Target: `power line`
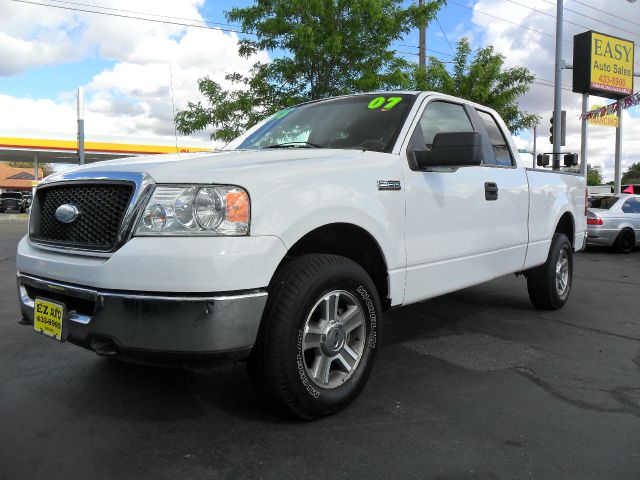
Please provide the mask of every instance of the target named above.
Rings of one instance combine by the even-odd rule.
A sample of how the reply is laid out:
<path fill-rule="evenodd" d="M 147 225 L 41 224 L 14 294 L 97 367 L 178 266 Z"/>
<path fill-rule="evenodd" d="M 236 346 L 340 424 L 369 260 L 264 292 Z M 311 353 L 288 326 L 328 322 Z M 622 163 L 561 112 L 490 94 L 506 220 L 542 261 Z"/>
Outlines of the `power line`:
<path fill-rule="evenodd" d="M 528 27 L 500 17 L 478 10 L 473 7 L 468 6 L 457 2 L 453 0 L 449 0 L 448 4 L 449 3 L 456 5 L 463 8 L 468 9 L 483 15 L 505 22 L 520 28 L 524 29 L 546 36 L 550 38 L 555 38 L 555 35 L 550 34 L 543 31 Z M 565 43 L 570 43 L 568 40 L 564 40 Z"/>
<path fill-rule="evenodd" d="M 455 52 L 451 45 L 445 32 L 441 24 L 437 18 L 435 19 L 451 51 L 451 52 L 455 54 Z"/>
<path fill-rule="evenodd" d="M 81 3 L 67 0 L 47 0 L 51 2 L 86 7 L 95 8 L 112 11 L 129 13 L 150 16 L 169 19 L 179 20 L 202 23 L 210 25 L 217 25 L 230 27 L 240 29 L 243 27 L 239 25 L 220 22 L 208 21 L 210 20 L 187 18 L 163 15 L 132 10 L 117 8 L 85 3 Z"/>
<path fill-rule="evenodd" d="M 475 12 L 495 19 L 501 21 L 508 23 L 517 27 L 537 33 L 547 37 L 555 39 L 555 35 L 550 34 L 543 31 L 539 30 L 523 25 L 514 22 L 476 9 L 472 7 L 462 4 L 453 0 L 449 0 L 448 4 L 449 3 L 456 5 L 463 8 L 468 9 Z M 573 42 L 569 40 L 563 39 L 563 43 L 573 45 Z M 542 0 L 547 2 L 550 0 Z M 587 26 L 582 28 L 588 28 Z"/>
<path fill-rule="evenodd" d="M 567 8 L 565 6 L 565 11 L 567 11 L 579 14 L 585 18 L 589 19 L 594 20 L 603 24 L 631 34 L 635 36 L 640 36 L 640 34 L 609 23 L 603 21 L 598 19 Z M 536 9 L 527 5 L 525 5 L 514 0 L 506 0 L 509 2 L 530 10 L 537 13 L 548 16 L 554 19 L 557 17 L 550 13 Z M 586 29 L 591 30 L 591 27 L 585 26 L 569 20 L 564 19 L 563 22 L 569 24 L 582 28 Z M 546 3 L 555 4 L 548 0 L 545 0 Z"/>
<path fill-rule="evenodd" d="M 206 20 L 201 20 L 178 17 L 173 17 L 137 11 L 107 7 L 98 6 L 98 5 L 75 2 L 67 0 L 48 0 L 53 2 L 85 7 L 90 7 L 113 11 L 149 16 L 153 16 L 166 19 L 175 19 L 173 20 L 164 20 L 140 17 L 133 15 L 127 15 L 115 13 L 105 12 L 67 6 L 42 3 L 26 0 L 9 0 L 14 2 L 61 9 L 116 17 L 158 23 L 198 28 L 221 31 L 231 33 L 237 33 L 246 35 L 257 36 L 254 32 L 229 28 L 215 27 L 209 25 L 227 25 L 234 28 L 236 25 L 218 22 L 213 22 Z M 180 20 L 203 23 L 208 25 L 189 24 L 174 21 Z M 417 48 L 416 46 L 404 44 L 391 44 L 391 46 L 397 46 L 409 48 Z M 418 55 L 417 53 L 407 52 L 397 52 L 408 55 Z M 426 49 L 432 52 L 447 55 L 447 53 Z"/>
<path fill-rule="evenodd" d="M 537 85 L 542 86 L 553 88 L 555 87 L 551 84 L 543 83 L 533 80 L 532 83 Z M 564 86 L 561 87 L 561 88 L 566 91 L 572 92 L 572 89 Z"/>
<path fill-rule="evenodd" d="M 578 0 L 572 0 L 576 3 L 599 12 L 609 15 L 620 20 L 623 20 L 636 25 L 640 26 L 640 22 L 635 22 L 626 18 L 619 16 L 598 8 L 587 4 L 582 2 Z M 582 13 L 577 11 L 568 9 L 565 6 L 565 10 L 581 15 L 583 15 Z M 556 6 L 555 2 L 548 0 L 542 0 L 548 3 Z"/>
<path fill-rule="evenodd" d="M 518 24 L 514 22 L 491 14 L 478 10 L 473 7 L 468 6 L 460 3 L 453 0 L 449 0 L 449 3 L 456 5 L 463 8 L 468 9 L 475 12 L 495 19 L 501 21 L 505 22 L 520 28 L 535 32 L 544 36 L 555 39 L 555 35 L 550 34 L 527 26 Z M 563 39 L 563 43 L 566 43 L 572 45 L 572 41 Z M 542 0 L 550 3 L 549 0 Z M 589 28 L 587 27 L 581 27 L 584 28 Z"/>
<path fill-rule="evenodd" d="M 206 25 L 190 24 L 175 21 L 154 19 L 107 12 L 103 12 L 60 5 L 47 4 L 26 0 L 9 0 L 18 3 L 28 4 L 60 9 L 101 15 L 139 20 L 151 22 L 182 26 L 227 32 L 230 33 L 238 33 L 248 35 L 256 35 L 254 33 L 220 27 L 215 27 Z"/>
<path fill-rule="evenodd" d="M 426 50 L 430 52 L 432 52 L 436 54 L 443 55 L 449 57 L 453 57 L 454 55 L 446 52 L 442 52 L 435 50 L 427 48 Z"/>

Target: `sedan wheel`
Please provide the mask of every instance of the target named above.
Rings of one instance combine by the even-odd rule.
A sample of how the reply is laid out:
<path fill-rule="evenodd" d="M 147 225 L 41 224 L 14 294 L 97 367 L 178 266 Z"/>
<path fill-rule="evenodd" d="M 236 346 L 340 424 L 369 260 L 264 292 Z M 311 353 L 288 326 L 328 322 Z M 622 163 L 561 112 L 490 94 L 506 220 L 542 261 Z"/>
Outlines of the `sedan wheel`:
<path fill-rule="evenodd" d="M 628 253 L 632 251 L 635 245 L 635 236 L 633 232 L 629 229 L 625 229 L 620 232 L 614 244 L 614 248 L 617 252 L 622 253 Z"/>

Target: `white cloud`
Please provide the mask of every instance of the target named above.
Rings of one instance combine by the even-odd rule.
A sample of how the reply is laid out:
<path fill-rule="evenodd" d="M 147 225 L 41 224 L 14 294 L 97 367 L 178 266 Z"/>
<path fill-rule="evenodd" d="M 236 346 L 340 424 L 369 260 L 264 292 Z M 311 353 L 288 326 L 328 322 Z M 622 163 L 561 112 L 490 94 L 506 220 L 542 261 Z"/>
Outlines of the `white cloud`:
<path fill-rule="evenodd" d="M 28 69 L 45 65 L 71 61 L 79 58 L 86 53 L 86 49 L 78 46 L 67 33 L 77 27 L 77 18 L 62 11 L 53 9 L 49 12 L 35 9 L 44 8 L 6 1 L 0 3 L 0 72 L 0 77 L 18 74 Z M 36 23 L 33 18 L 39 18 Z"/>
<path fill-rule="evenodd" d="M 127 136 L 130 141 L 138 137 L 167 137 L 173 135 L 173 102 L 177 110 L 185 107 L 188 101 L 197 101 L 203 99 L 197 88 L 197 79 L 206 76 L 223 83 L 225 74 L 235 72 L 246 73 L 256 61 L 268 61 L 267 53 L 261 53 L 248 60 L 237 55 L 237 35 L 229 32 L 55 9 L 2 1 L 0 8 L 0 40 L 0 53 L 3 57 L 0 75 L 14 75 L 28 69 L 48 64 L 59 64 L 98 54 L 100 58 L 116 61 L 112 67 L 96 74 L 86 86 L 87 98 L 85 115 L 87 135 Z M 75 102 L 73 92 L 61 92 L 56 100 L 16 98 L 0 94 L 0 111 L 12 111 L 18 114 L 10 116 L 0 116 L 0 130 L 26 133 L 33 132 L 75 135 Z M 134 12 L 153 12 L 153 18 L 192 24 L 188 19 L 202 20 L 199 10 L 205 0 L 185 0 L 166 2 L 151 0 L 111 0 L 102 4 L 111 13 L 126 15 L 145 16 Z M 208 144 L 208 134 L 195 135 Z"/>
<path fill-rule="evenodd" d="M 507 66 L 525 66 L 539 78 L 553 81 L 555 42 L 555 6 L 542 0 L 524 2 L 524 0 L 477 0 L 472 20 L 476 27 L 476 46 L 493 45 L 498 52 L 506 56 Z M 631 32 L 638 32 L 637 26 L 620 19 L 628 19 L 634 22 L 640 22 L 640 4 L 622 1 L 590 0 L 589 5 L 620 18 L 616 18 L 578 4 L 566 2 L 564 15 L 565 25 L 563 52 L 565 60 L 572 61 L 572 36 L 590 29 L 636 41 L 636 58 L 640 58 L 640 33 L 632 34 L 613 27 L 615 25 Z M 615 129 L 604 127 L 589 126 L 588 164 L 599 165 L 607 181 L 613 179 L 615 143 Z M 550 151 L 549 134 L 549 120 L 553 106 L 553 88 L 534 84 L 531 91 L 520 99 L 521 108 L 539 114 L 543 117 L 537 133 L 538 151 Z M 567 110 L 567 144 L 564 150 L 580 152 L 580 127 L 581 95 L 563 89 L 563 109 Z M 623 136 L 622 163 L 623 169 L 632 163 L 640 160 L 640 117 L 632 117 L 627 110 L 623 119 Z M 563 74 L 563 85 L 571 87 L 573 73 L 567 69 Z M 613 101 L 592 96 L 590 104 L 608 105 Z M 513 22 L 521 26 L 515 25 L 478 13 L 484 12 Z M 532 150 L 534 140 L 530 138 L 527 147 Z M 636 61 L 636 72 L 640 71 L 640 62 Z M 583 28 L 571 23 L 576 23 L 589 28 Z M 551 36 L 544 35 L 531 30 L 536 30 Z M 639 111 L 640 107 L 634 107 L 635 112 Z M 534 12 L 532 8 L 544 13 Z"/>

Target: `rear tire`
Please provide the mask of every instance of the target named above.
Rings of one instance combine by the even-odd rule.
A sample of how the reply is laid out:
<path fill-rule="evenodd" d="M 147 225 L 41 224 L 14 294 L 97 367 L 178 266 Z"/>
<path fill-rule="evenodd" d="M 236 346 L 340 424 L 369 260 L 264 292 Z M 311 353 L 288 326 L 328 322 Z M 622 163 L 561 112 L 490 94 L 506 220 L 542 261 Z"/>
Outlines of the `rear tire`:
<path fill-rule="evenodd" d="M 304 419 L 314 419 L 335 413 L 345 408 L 358 396 L 366 384 L 373 364 L 380 335 L 380 302 L 374 284 L 363 268 L 345 257 L 321 254 L 309 254 L 293 259 L 277 271 L 269 287 L 269 296 L 258 339 L 248 362 L 249 374 L 261 394 L 286 411 Z"/>
<path fill-rule="evenodd" d="M 562 308 L 568 299 L 571 290 L 573 273 L 573 249 L 566 235 L 559 233 L 554 233 L 547 260 L 543 265 L 532 269 L 527 272 L 527 284 L 529 296 L 534 307 L 545 310 L 556 310 Z"/>
<path fill-rule="evenodd" d="M 613 245 L 614 250 L 619 253 L 630 253 L 633 249 L 635 245 L 635 235 L 633 231 L 629 229 L 623 229 L 619 234 L 615 241 Z"/>

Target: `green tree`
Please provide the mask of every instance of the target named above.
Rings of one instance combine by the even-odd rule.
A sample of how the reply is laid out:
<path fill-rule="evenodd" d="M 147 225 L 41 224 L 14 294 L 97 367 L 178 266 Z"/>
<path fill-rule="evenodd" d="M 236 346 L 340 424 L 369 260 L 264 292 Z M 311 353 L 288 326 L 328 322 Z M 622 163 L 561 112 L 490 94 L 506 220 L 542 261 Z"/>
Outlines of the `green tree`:
<path fill-rule="evenodd" d="M 640 162 L 636 162 L 631 165 L 624 173 L 622 176 L 622 184 L 640 184 Z"/>
<path fill-rule="evenodd" d="M 519 109 L 518 98 L 528 91 L 535 77 L 525 67 L 504 68 L 505 57 L 494 52 L 493 46 L 489 46 L 479 49 L 472 58 L 471 47 L 467 39 L 463 38 L 456 44 L 456 52 L 449 69 L 443 61 L 430 56 L 425 69 L 415 68 L 413 76 L 414 89 L 423 90 L 432 90 L 470 100 L 495 109 L 502 117 L 509 128 L 513 133 L 534 127 L 540 120 L 539 116 Z"/>
<path fill-rule="evenodd" d="M 592 167 L 589 163 L 587 166 L 587 185 L 591 186 L 602 185 L 603 179 L 599 167 Z"/>
<path fill-rule="evenodd" d="M 400 39 L 413 27 L 428 24 L 446 0 L 429 0 L 421 7 L 414 5 L 405 7 L 402 0 L 258 0 L 252 6 L 233 9 L 225 13 L 228 21 L 240 23 L 244 31 L 255 33 L 256 39 L 244 39 L 239 42 L 239 53 L 246 58 L 259 51 L 274 52 L 279 56 L 268 63 L 256 63 L 248 76 L 230 72 L 226 77 L 233 87 L 226 89 L 206 76 L 198 81 L 198 86 L 207 103 L 189 103 L 186 109 L 176 113 L 177 130 L 185 135 L 212 127 L 211 138 L 225 141 L 229 141 L 262 119 L 285 107 L 310 100 L 363 91 L 403 88 L 409 84 L 411 69 L 407 61 L 397 56 L 391 44 Z"/>

